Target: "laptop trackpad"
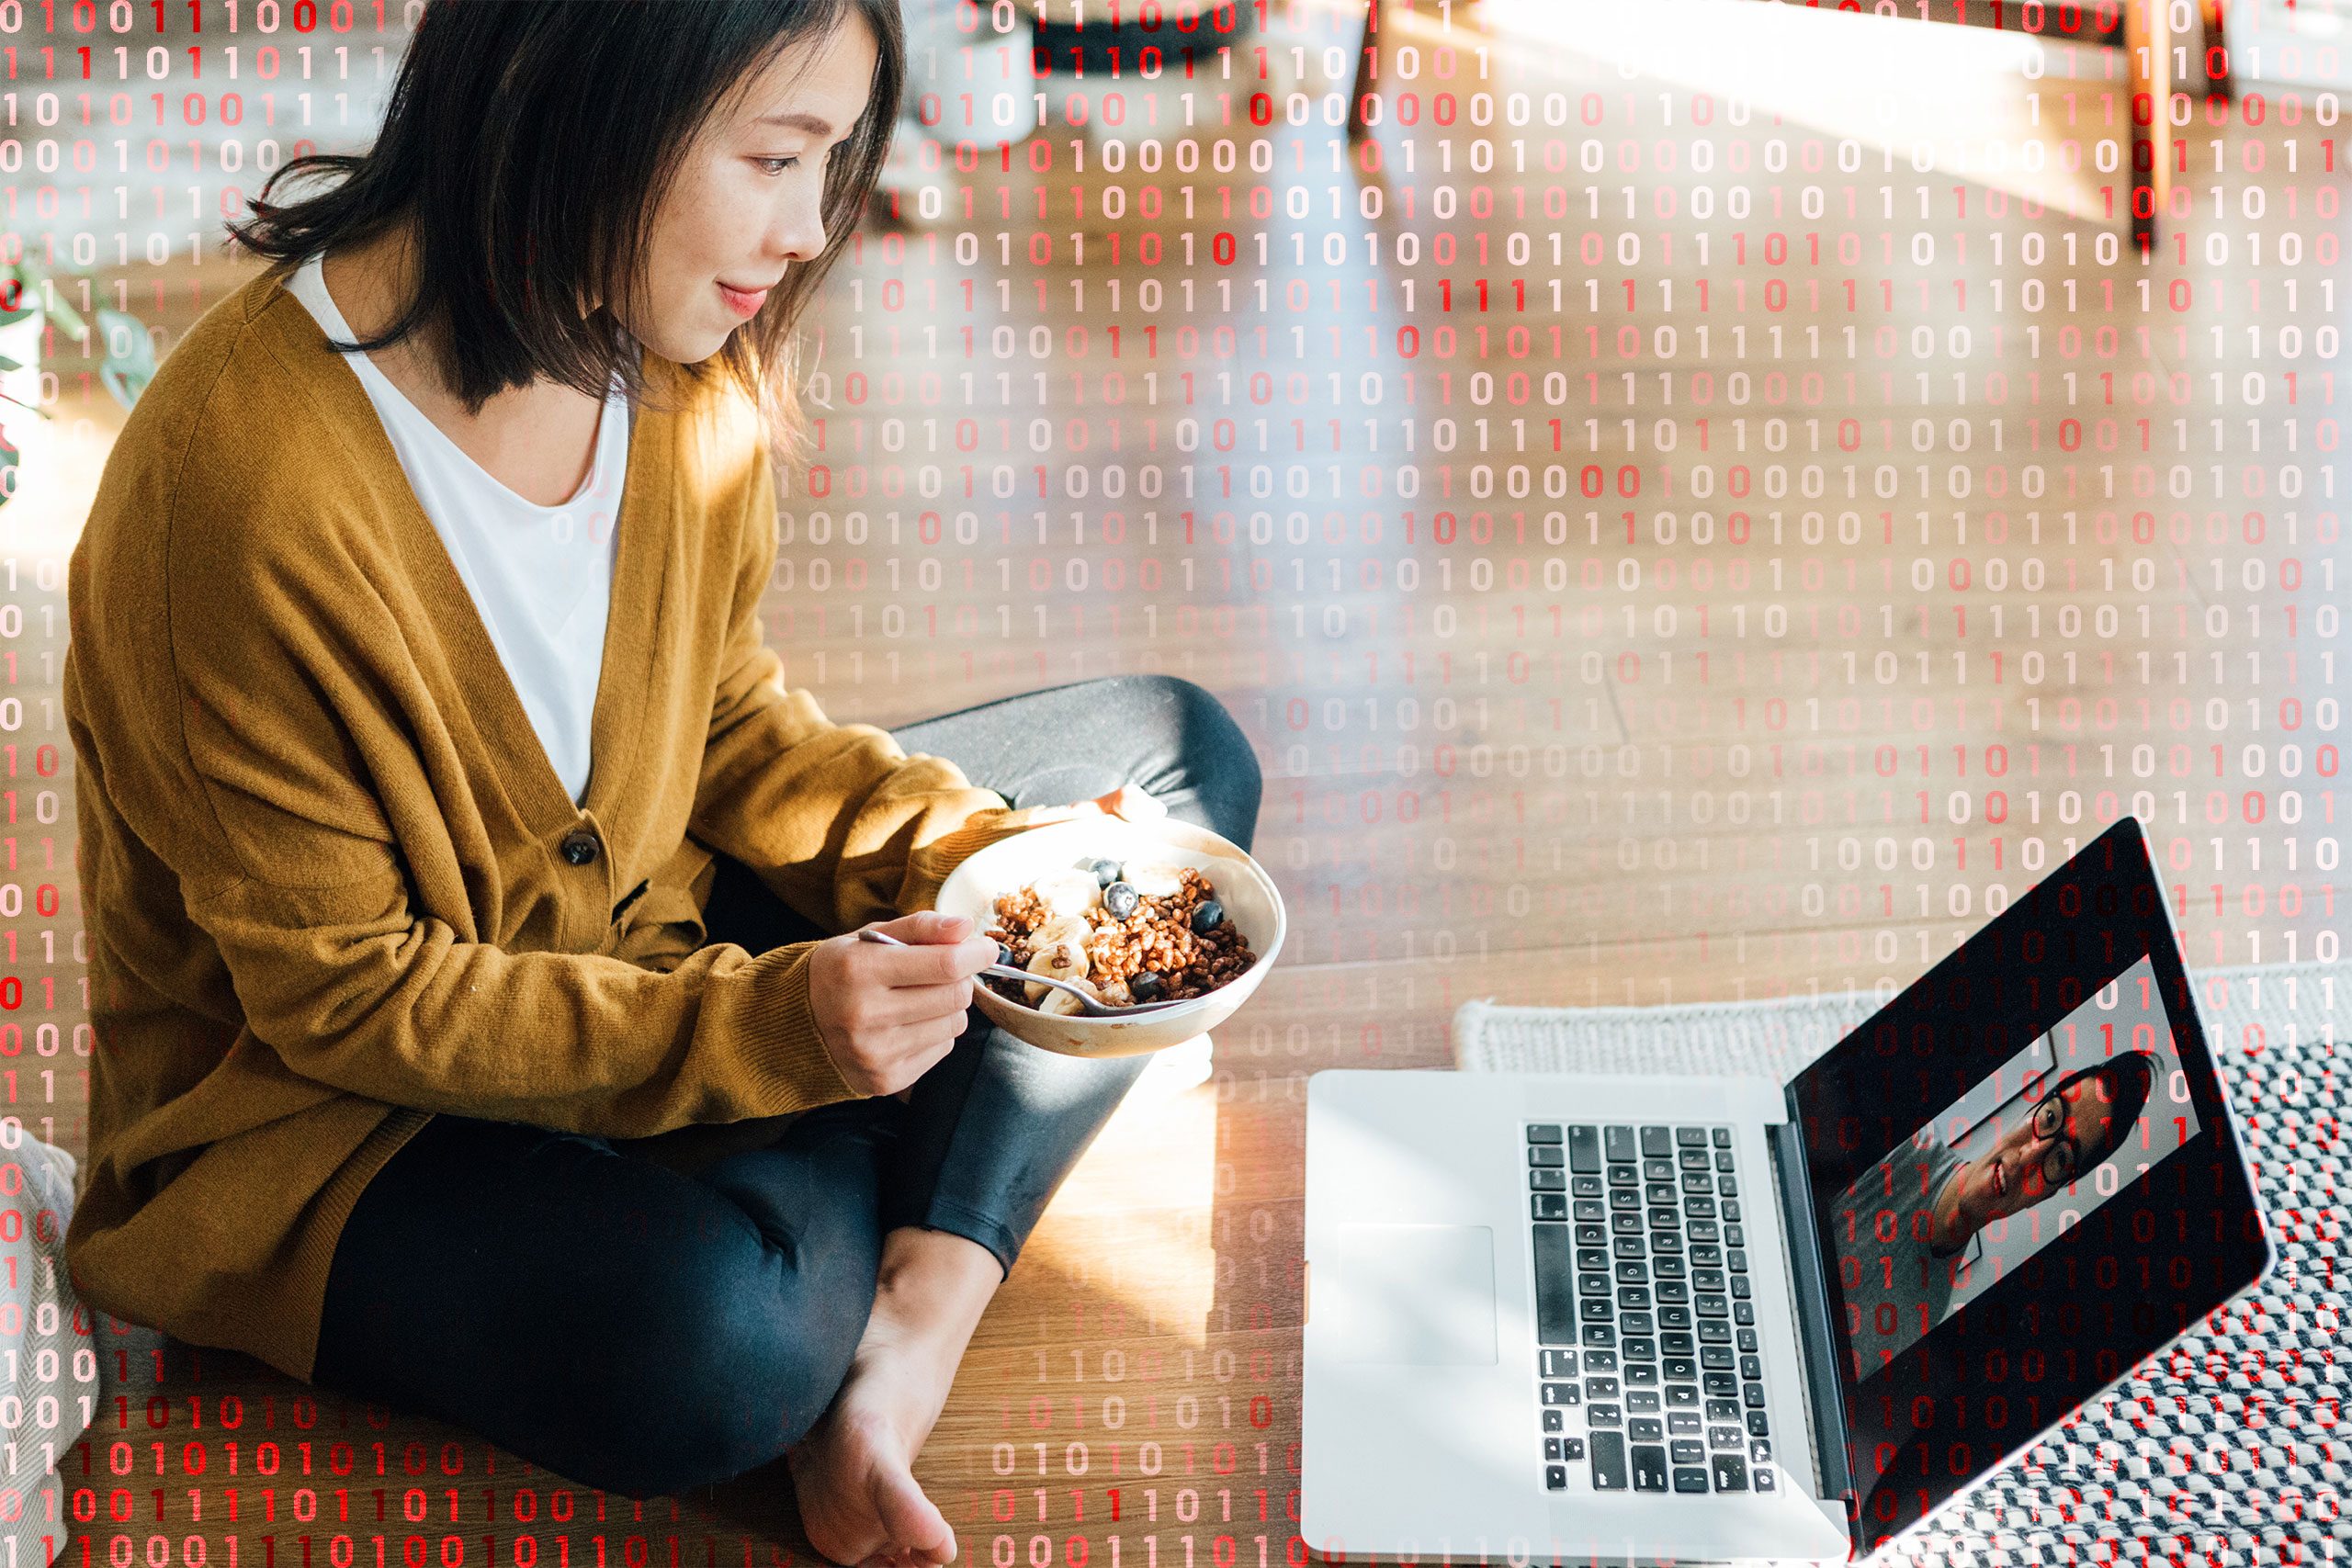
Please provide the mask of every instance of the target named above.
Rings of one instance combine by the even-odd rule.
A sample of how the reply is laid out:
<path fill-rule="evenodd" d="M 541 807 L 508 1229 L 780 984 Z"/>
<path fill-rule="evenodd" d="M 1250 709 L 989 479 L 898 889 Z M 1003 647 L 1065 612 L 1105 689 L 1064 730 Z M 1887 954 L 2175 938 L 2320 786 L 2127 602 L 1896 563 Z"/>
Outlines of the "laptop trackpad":
<path fill-rule="evenodd" d="M 1340 1228 L 1342 1315 L 1338 1355 L 1345 1360 L 1426 1365 L 1493 1364 L 1497 1359 L 1492 1230 L 1486 1227 L 1426 1224 L 1343 1224 Z"/>

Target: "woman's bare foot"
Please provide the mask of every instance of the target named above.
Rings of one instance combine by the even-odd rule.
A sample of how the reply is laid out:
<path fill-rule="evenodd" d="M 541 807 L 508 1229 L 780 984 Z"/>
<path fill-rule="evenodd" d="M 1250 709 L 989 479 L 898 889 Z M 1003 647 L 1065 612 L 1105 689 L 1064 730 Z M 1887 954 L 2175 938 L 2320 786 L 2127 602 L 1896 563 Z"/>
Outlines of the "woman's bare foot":
<path fill-rule="evenodd" d="M 953 1530 L 911 1476 L 911 1463 L 934 1426 L 965 1349 L 1002 1276 L 994 1255 L 963 1236 L 910 1227 L 893 1231 L 886 1239 L 875 1304 L 842 1388 L 818 1425 L 786 1456 L 810 1546 L 833 1562 L 854 1565 L 881 1563 L 895 1568 L 939 1568 L 957 1554 Z"/>

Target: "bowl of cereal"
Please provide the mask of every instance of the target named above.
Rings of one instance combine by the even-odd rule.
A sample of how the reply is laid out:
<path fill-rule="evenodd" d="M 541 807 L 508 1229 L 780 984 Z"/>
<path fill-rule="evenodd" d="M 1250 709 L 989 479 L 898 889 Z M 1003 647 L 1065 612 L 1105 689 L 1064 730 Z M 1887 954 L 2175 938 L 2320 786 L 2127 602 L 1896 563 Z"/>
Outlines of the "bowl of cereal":
<path fill-rule="evenodd" d="M 1006 950 L 1001 956 L 1012 968 L 1081 986 L 1112 1005 L 1162 1002 L 1142 1012 L 1111 1017 L 1087 1017 L 1074 997 L 1037 983 L 983 976 L 974 984 L 974 1001 L 992 1022 L 1025 1043 L 1069 1055 L 1116 1056 L 1150 1053 L 1199 1036 L 1229 1018 L 1256 988 L 1279 952 L 1285 931 L 1284 907 L 1271 877 L 1246 852 L 1212 830 L 1169 817 L 1140 824 L 1106 815 L 1049 824 L 997 841 L 959 863 L 939 890 L 935 908 L 970 919 Z"/>

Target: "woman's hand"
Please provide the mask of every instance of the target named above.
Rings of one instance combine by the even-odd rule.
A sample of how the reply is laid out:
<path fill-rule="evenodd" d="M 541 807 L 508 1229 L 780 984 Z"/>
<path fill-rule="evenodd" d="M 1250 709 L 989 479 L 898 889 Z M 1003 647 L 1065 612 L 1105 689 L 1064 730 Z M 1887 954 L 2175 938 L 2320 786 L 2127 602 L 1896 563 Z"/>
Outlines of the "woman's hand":
<path fill-rule="evenodd" d="M 966 1026 L 978 970 L 998 959 L 998 942 L 976 931 L 970 919 L 925 909 L 873 927 L 910 945 L 899 947 L 864 942 L 854 931 L 819 942 L 809 961 L 810 1002 L 821 1042 L 843 1078 L 861 1098 L 894 1094 L 910 1086 L 950 1051 Z"/>

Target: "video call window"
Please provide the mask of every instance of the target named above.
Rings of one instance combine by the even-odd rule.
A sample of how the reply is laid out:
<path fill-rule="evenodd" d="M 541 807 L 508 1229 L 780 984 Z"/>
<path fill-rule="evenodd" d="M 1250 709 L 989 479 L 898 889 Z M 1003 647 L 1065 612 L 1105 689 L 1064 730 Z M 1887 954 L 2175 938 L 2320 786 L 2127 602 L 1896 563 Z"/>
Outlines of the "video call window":
<path fill-rule="evenodd" d="M 2022 1263 L 2199 1134 L 2199 1124 L 2151 964 L 2145 957 L 1963 1094 L 1845 1190 L 1832 1209 L 1833 1237 L 1857 1379 L 1868 1380 L 1970 1301 L 1996 1288 Z"/>

